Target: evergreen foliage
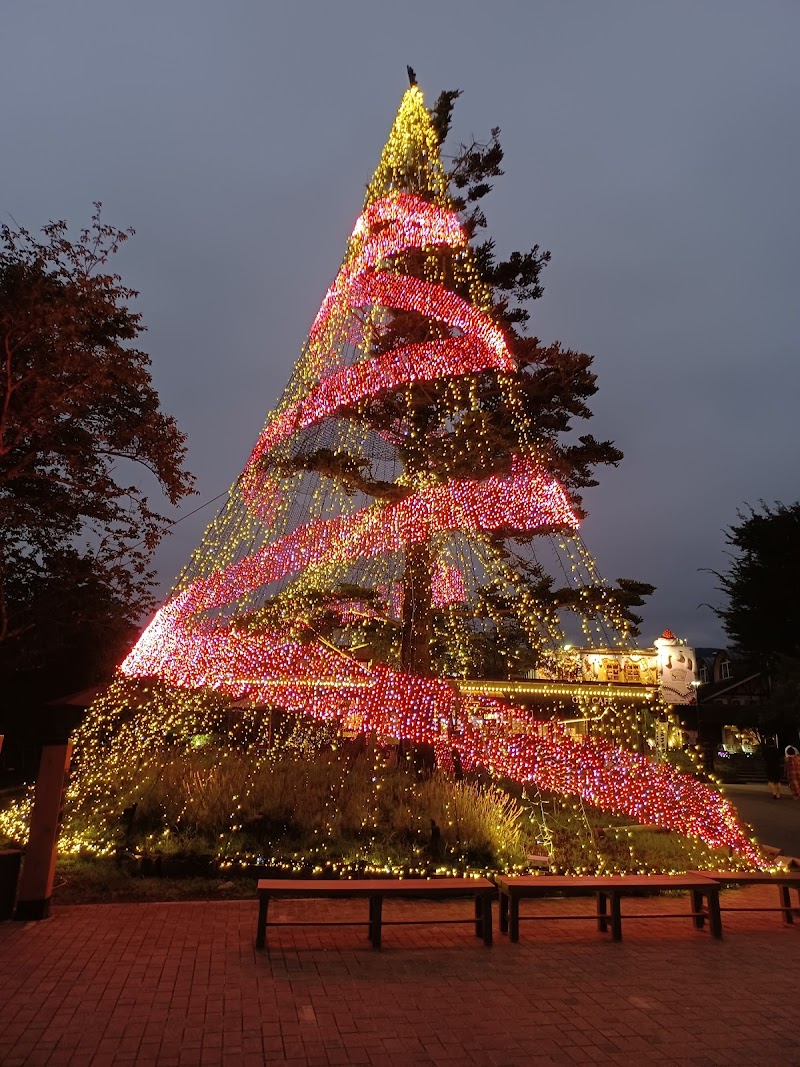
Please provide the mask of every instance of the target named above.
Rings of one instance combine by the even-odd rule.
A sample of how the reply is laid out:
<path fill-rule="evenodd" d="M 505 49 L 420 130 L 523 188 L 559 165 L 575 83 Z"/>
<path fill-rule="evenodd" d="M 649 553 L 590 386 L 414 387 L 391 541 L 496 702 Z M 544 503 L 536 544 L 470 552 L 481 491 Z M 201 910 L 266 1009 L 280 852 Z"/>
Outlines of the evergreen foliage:
<path fill-rule="evenodd" d="M 765 672 L 770 695 L 761 712 L 761 728 L 796 743 L 800 712 L 800 502 L 788 505 L 778 502 L 772 506 L 761 501 L 761 509 L 739 514 L 739 522 L 727 531 L 726 542 L 733 551 L 730 568 L 724 573 L 714 572 L 727 599 L 727 606 L 715 610 L 742 658 Z"/>
<path fill-rule="evenodd" d="M 502 328 L 519 368 L 513 377 L 515 392 L 522 396 L 535 440 L 549 444 L 550 469 L 571 492 L 573 502 L 580 506 L 580 497 L 574 490 L 597 485 L 592 469 L 599 465 L 618 465 L 623 453 L 610 441 L 598 441 L 590 435 L 582 435 L 576 445 L 565 445 L 560 438 L 571 431 L 573 421 L 591 419 L 592 413 L 587 402 L 597 391 L 596 375 L 590 370 L 594 357 L 563 348 L 559 342 L 544 346 L 537 337 L 526 334 L 533 301 L 540 298 L 544 291 L 540 275 L 552 256 L 537 244 L 527 251 L 514 251 L 505 258 L 498 258 L 494 239 L 488 238 L 475 245 L 475 260 L 479 275 L 491 294 L 491 315 Z M 461 213 L 467 231 L 472 237 L 487 226 L 487 219 L 479 202 L 492 192 L 494 179 L 502 176 L 503 149 L 500 140 L 500 129 L 495 127 L 487 143 L 460 144 L 447 169 L 453 207 Z M 511 421 L 504 407 L 497 373 L 482 372 L 478 385 L 483 407 L 489 414 L 490 450 L 495 454 L 495 464 L 500 466 L 513 444 L 508 438 Z M 434 125 L 442 143 L 450 129 L 453 106 L 461 91 L 448 91 L 441 94 L 431 112 Z"/>
<path fill-rule="evenodd" d="M 492 238 L 476 239 L 488 227 L 483 205 L 504 169 L 499 127 L 492 129 L 488 141 L 460 144 L 449 158 L 443 150 L 460 90 L 443 91 L 428 116 L 444 166 L 443 181 L 422 158 L 422 138 L 411 147 L 401 170 L 380 167 L 368 191 L 366 202 L 400 188 L 433 203 L 443 203 L 458 212 L 471 245 L 467 270 L 461 254 L 445 244 L 406 251 L 383 262 L 383 269 L 442 284 L 471 304 L 478 304 L 502 330 L 516 369 L 469 371 L 384 391 L 337 414 L 375 439 L 392 442 L 398 464 L 390 480 L 375 473 L 372 460 L 347 435 L 333 447 L 300 448 L 279 468 L 282 476 L 301 471 L 318 475 L 349 495 L 377 502 L 403 499 L 416 484 L 507 475 L 523 435 L 542 465 L 566 490 L 575 514 L 583 517 L 581 490 L 596 485 L 595 468 L 619 463 L 623 453 L 611 442 L 586 433 L 575 436 L 575 427 L 593 416 L 589 404 L 597 389 L 592 357 L 554 342 L 546 344 L 527 332 L 532 303 L 543 295 L 542 273 L 551 256 L 538 245 L 501 257 Z M 461 673 L 447 647 L 457 624 L 461 663 L 469 659 L 473 676 L 503 677 L 536 667 L 542 651 L 519 612 L 523 603 L 543 621 L 571 611 L 581 620 L 602 620 L 601 627 L 636 633 L 640 618 L 635 611 L 654 590 L 651 584 L 623 578 L 612 588 L 591 573 L 577 585 L 560 586 L 537 557 L 536 544 L 558 531 L 505 529 L 483 534 L 484 550 L 516 571 L 516 595 L 504 594 L 487 578 L 471 610 L 473 619 L 455 624 L 452 611 L 442 612 L 432 602 L 431 575 L 436 567 L 435 551 L 423 544 L 407 551 L 402 576 L 404 611 L 399 634 L 376 617 L 360 634 L 376 658 L 387 659 L 416 674 Z M 370 358 L 454 335 L 421 308 L 388 308 L 370 323 Z M 334 584 L 308 598 L 310 632 L 333 636 L 342 590 Z M 274 597 L 261 614 L 263 619 L 280 617 L 280 604 Z M 399 657 L 391 653 L 394 637 L 399 637 Z"/>
<path fill-rule="evenodd" d="M 720 588 L 727 598 L 727 607 L 715 609 L 728 634 L 740 652 L 764 666 L 771 666 L 779 656 L 800 659 L 800 501 L 788 506 L 781 503 L 770 506 L 762 502 L 760 511 L 751 508 L 747 514 L 739 513 L 739 522 L 727 531 L 726 542 L 733 551 L 730 568 L 724 573 L 715 573 L 720 582 Z"/>
<path fill-rule="evenodd" d="M 22 227 L 0 226 L 0 344 L 3 367 L 0 379 L 0 673 L 6 678 L 26 671 L 28 679 L 46 667 L 56 691 L 87 684 L 109 670 L 130 639 L 142 614 L 153 606 L 149 556 L 169 523 L 139 486 L 135 467 L 147 469 L 172 505 L 190 492 L 193 480 L 184 468 L 185 440 L 173 418 L 163 413 L 149 373 L 149 356 L 134 345 L 144 326 L 129 304 L 137 294 L 106 269 L 108 262 L 132 231 L 120 231 L 102 222 L 99 203 L 89 225 L 72 241 L 64 221 L 50 222 L 38 237 Z"/>

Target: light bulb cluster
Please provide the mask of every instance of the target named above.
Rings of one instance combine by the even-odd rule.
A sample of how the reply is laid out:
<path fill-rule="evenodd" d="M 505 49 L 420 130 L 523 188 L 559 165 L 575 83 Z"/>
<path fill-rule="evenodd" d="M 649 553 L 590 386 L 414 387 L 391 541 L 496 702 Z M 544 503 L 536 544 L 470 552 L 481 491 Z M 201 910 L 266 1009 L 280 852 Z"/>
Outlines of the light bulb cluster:
<path fill-rule="evenodd" d="M 495 355 L 482 338 L 455 337 L 434 340 L 398 348 L 364 362 L 345 367 L 324 378 L 308 395 L 277 414 L 264 431 L 250 457 L 250 464 L 257 463 L 264 454 L 299 430 L 304 429 L 346 408 L 351 409 L 360 403 L 381 393 L 417 383 L 426 383 L 452 376 L 483 371 L 499 365 Z"/>
<path fill-rule="evenodd" d="M 247 635 L 231 632 L 193 633 L 183 656 L 172 659 L 161 674 L 176 685 L 211 688 L 235 697 L 246 693 L 250 699 L 323 720 L 339 720 L 349 732 L 401 737 L 418 744 L 433 744 L 458 753 L 464 770 L 485 766 L 495 775 L 557 793 L 576 795 L 601 809 L 631 816 L 642 823 L 653 823 L 700 839 L 713 847 L 730 847 L 747 861 L 759 865 L 764 859 L 738 823 L 735 809 L 715 790 L 691 776 L 600 738 L 574 739 L 561 724 L 527 721 L 518 708 L 488 697 L 463 699 L 452 682 L 409 675 L 381 664 L 365 665 L 319 644 L 292 643 L 267 634 Z"/>
<path fill-rule="evenodd" d="M 436 561 L 431 578 L 431 587 L 432 601 L 435 607 L 440 607 L 467 602 L 468 597 L 462 572 L 456 567 L 441 559 Z"/>
<path fill-rule="evenodd" d="M 322 380 L 303 396 L 280 409 L 266 427 L 253 450 L 241 481 L 242 495 L 259 512 L 269 483 L 258 466 L 263 455 L 291 434 L 381 392 L 415 382 L 423 382 L 490 369 L 510 371 L 516 367 L 501 330 L 484 311 L 441 284 L 397 272 L 375 270 L 376 265 L 388 257 L 431 246 L 463 247 L 467 241 L 455 213 L 412 194 L 396 194 L 370 204 L 357 221 L 351 240 L 352 255 L 348 257 L 324 299 L 309 333 L 308 351 L 312 357 L 305 373 L 323 373 Z M 402 347 L 331 373 L 330 351 L 336 344 L 344 324 L 349 342 L 354 342 L 352 310 L 371 305 L 417 312 L 451 329 L 460 330 L 460 336 L 442 338 Z"/>
<path fill-rule="evenodd" d="M 438 138 L 424 101 L 424 97 L 418 86 L 411 86 L 405 92 L 375 173 L 367 186 L 365 206 L 393 191 L 406 191 L 410 188 L 423 192 L 435 202 L 448 204 L 448 178 L 441 163 Z"/>
<path fill-rule="evenodd" d="M 246 693 L 249 699 L 328 721 L 337 720 L 352 732 L 401 737 L 417 743 L 445 744 L 460 754 L 462 767 L 485 766 L 494 774 L 556 792 L 575 794 L 602 809 L 625 814 L 697 837 L 714 847 L 729 846 L 751 863 L 763 862 L 739 824 L 734 809 L 716 791 L 689 776 L 614 744 L 591 737 L 577 742 L 562 727 L 537 724 L 522 732 L 518 711 L 501 702 L 484 698 L 467 702 L 460 699 L 454 685 L 443 680 L 421 678 L 378 664 L 368 666 L 316 642 L 309 645 L 279 639 L 276 634 L 198 630 L 163 642 L 172 653 L 161 669 L 161 677 L 178 686 L 212 689 L 236 698 Z"/>
<path fill-rule="evenodd" d="M 428 542 L 433 535 L 449 531 L 527 530 L 578 525 L 560 484 L 528 461 L 515 457 L 509 476 L 493 476 L 479 482 L 463 479 L 426 487 L 402 500 L 386 504 L 377 503 L 350 516 L 343 516 L 299 526 L 284 538 L 186 588 L 159 611 L 121 667 L 122 672 L 134 676 L 163 675 L 176 656 L 191 661 L 193 642 L 214 633 L 214 623 L 192 624 L 196 613 L 227 606 L 266 584 L 312 567 L 393 552 L 414 543 Z M 238 631 L 234 636 L 239 647 L 247 635 Z M 219 633 L 228 640 L 224 622 Z M 251 635 L 261 648 L 263 640 Z"/>

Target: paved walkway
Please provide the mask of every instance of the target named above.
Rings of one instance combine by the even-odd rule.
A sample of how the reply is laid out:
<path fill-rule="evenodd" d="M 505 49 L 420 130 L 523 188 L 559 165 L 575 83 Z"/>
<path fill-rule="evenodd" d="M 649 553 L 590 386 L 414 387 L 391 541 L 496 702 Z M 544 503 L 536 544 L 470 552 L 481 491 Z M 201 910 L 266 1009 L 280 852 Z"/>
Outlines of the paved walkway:
<path fill-rule="evenodd" d="M 742 819 L 751 825 L 759 841 L 782 849 L 785 855 L 800 857 L 800 801 L 794 800 L 787 786 L 783 784 L 781 801 L 773 801 L 767 782 L 760 784 L 725 785 L 724 793 L 736 806 Z"/>
<path fill-rule="evenodd" d="M 154 1067 L 259 1067 L 263 1064 L 326 1065 L 499 1065 L 648 1064 L 736 1065 L 800 1064 L 800 924 L 786 928 L 777 914 L 725 914 L 725 937 L 720 943 L 682 918 L 625 921 L 623 943 L 609 943 L 588 920 L 523 924 L 518 946 L 498 933 L 491 949 L 474 937 L 470 925 L 387 927 L 381 953 L 369 949 L 365 927 L 293 927 L 271 933 L 270 953 L 257 953 L 253 946 L 257 908 L 254 902 L 63 906 L 45 923 L 0 925 L 0 1063 L 5 1067 L 105 1067 L 112 1064 Z M 465 902 L 392 902 L 385 907 L 406 917 L 465 917 Z M 364 902 L 319 902 L 323 917 L 364 917 Z M 740 905 L 773 899 L 776 892 L 759 887 L 722 895 Z M 650 912 L 683 906 L 677 897 L 624 903 L 623 913 L 642 905 Z M 274 903 L 275 918 L 294 918 L 314 902 Z M 592 906 L 592 901 L 544 901 L 549 912 Z"/>

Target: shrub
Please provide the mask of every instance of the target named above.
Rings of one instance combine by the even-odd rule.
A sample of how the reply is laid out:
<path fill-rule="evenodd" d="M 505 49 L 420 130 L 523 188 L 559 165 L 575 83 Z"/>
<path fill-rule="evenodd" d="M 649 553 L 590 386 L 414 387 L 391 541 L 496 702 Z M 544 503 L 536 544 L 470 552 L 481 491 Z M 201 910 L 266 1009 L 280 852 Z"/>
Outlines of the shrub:
<path fill-rule="evenodd" d="M 419 779 L 409 764 L 388 762 L 384 751 L 343 743 L 310 753 L 281 747 L 258 755 L 207 739 L 200 747 L 173 745 L 150 753 L 118 775 L 101 808 L 84 802 L 71 817 L 67 834 L 91 847 L 106 842 L 163 852 L 196 849 L 230 859 L 244 854 L 300 862 L 389 866 L 448 865 L 503 868 L 524 862 L 523 840 L 529 824 L 519 803 L 498 787 L 455 781 L 442 773 Z M 123 811 L 137 808 L 127 835 Z"/>

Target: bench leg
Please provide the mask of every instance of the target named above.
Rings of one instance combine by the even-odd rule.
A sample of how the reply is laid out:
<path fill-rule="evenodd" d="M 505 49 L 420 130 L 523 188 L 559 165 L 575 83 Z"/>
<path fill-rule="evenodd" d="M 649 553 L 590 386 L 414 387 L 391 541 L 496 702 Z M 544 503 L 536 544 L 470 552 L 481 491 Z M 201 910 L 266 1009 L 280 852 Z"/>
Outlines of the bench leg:
<path fill-rule="evenodd" d="M 612 938 L 615 942 L 622 940 L 621 921 L 621 894 L 612 890 L 600 890 L 596 892 L 598 930 L 606 933 L 610 920 Z M 610 902 L 610 916 L 607 908 Z"/>
<path fill-rule="evenodd" d="M 268 908 L 269 899 L 268 894 L 264 893 L 259 894 L 259 907 L 255 947 L 258 949 L 264 949 L 266 942 L 266 931 Z"/>
<path fill-rule="evenodd" d="M 622 941 L 621 913 L 621 894 L 612 890 L 610 894 L 612 939 L 615 941 Z"/>
<path fill-rule="evenodd" d="M 605 892 L 599 891 L 596 894 L 597 927 L 600 932 L 605 933 L 608 927 L 607 912 L 607 898 Z"/>
<path fill-rule="evenodd" d="M 718 939 L 722 939 L 722 925 L 719 895 L 719 885 L 705 891 L 706 896 L 710 930 L 713 937 Z"/>
<path fill-rule="evenodd" d="M 519 910 L 520 898 L 516 896 L 510 895 L 510 912 L 509 933 L 510 941 L 516 943 L 519 941 Z"/>
<path fill-rule="evenodd" d="M 781 904 L 783 910 L 784 922 L 788 924 L 793 924 L 794 920 L 791 904 L 790 893 L 790 887 L 781 884 L 778 888 Z"/>
<path fill-rule="evenodd" d="M 379 950 L 381 946 L 382 908 L 383 896 L 377 894 L 369 897 L 370 903 L 369 913 L 370 925 L 370 938 L 373 949 Z"/>
<path fill-rule="evenodd" d="M 703 891 L 698 889 L 694 889 L 690 891 L 692 908 L 694 924 L 697 929 L 703 929 L 705 922 L 705 910 L 703 900 Z"/>
<path fill-rule="evenodd" d="M 499 923 L 501 932 L 507 934 L 509 929 L 509 896 L 501 890 L 499 896 Z"/>
<path fill-rule="evenodd" d="M 491 946 L 493 938 L 492 923 L 492 895 L 487 892 L 483 892 L 476 900 L 476 908 L 480 902 L 482 937 L 485 945 Z"/>

